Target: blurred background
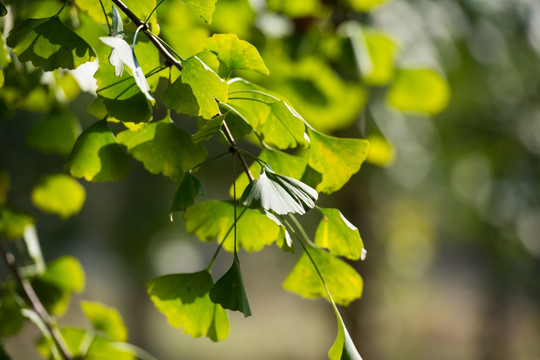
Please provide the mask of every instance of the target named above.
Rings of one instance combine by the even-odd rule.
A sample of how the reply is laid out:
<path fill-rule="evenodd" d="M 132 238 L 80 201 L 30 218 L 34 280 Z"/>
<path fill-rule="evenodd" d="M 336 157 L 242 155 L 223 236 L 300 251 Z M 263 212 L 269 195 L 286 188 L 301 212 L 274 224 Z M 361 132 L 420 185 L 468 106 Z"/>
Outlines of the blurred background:
<path fill-rule="evenodd" d="M 211 26 L 194 16 L 181 1 L 165 1 L 157 11 L 162 36 L 185 58 L 202 50 L 202 40 L 213 33 L 233 32 L 258 47 L 272 75 L 267 78 L 243 75 L 286 96 L 305 119 L 319 129 L 340 137 L 363 137 L 371 140 L 369 160 L 341 191 L 320 199 L 321 206 L 338 208 L 359 230 L 368 253 L 365 261 L 354 264 L 364 279 L 364 296 L 343 310 L 344 320 L 363 359 L 396 359 L 527 360 L 540 359 L 540 192 L 540 2 L 533 0 L 327 0 L 218 0 Z M 171 223 L 167 213 L 177 184 L 164 177 L 149 174 L 135 160 L 129 177 L 116 183 L 84 183 L 88 196 L 82 212 L 66 221 L 36 212 L 38 230 L 46 261 L 68 253 L 79 257 L 87 275 L 86 291 L 79 297 L 117 307 L 128 325 L 129 340 L 162 359 L 324 359 L 337 333 L 333 311 L 324 300 L 306 300 L 282 290 L 280 286 L 300 254 L 283 254 L 275 245 L 255 254 L 240 254 L 253 316 L 249 318 L 230 312 L 231 332 L 228 340 L 216 344 L 207 339 L 195 339 L 170 326 L 149 300 L 143 284 L 152 277 L 172 272 L 198 271 L 207 264 L 216 247 L 185 233 L 180 215 Z M 11 200 L 20 207 L 32 208 L 28 192 L 44 173 L 61 172 L 66 157 L 40 154 L 29 146 L 28 133 L 43 116 L 43 109 L 28 100 L 20 111 L 0 114 L 0 166 L 11 174 Z M 208 192 L 204 199 L 226 198 L 231 178 L 223 164 L 213 163 L 198 173 Z M 23 336 L 7 339 L 6 348 L 17 360 L 39 357 L 28 344 L 38 333 L 30 324 Z M 83 129 L 97 121 L 85 112 L 94 95 L 81 91 L 66 105 L 75 113 Z M 75 298 L 61 324 L 86 324 Z M 29 3 L 28 14 L 38 14 L 48 1 Z M 318 219 L 307 217 L 306 227 L 313 235 Z M 230 253 L 219 257 L 223 270 L 230 262 Z M 195 120 L 175 118 L 193 128 Z M 80 22 L 84 28 L 86 14 L 80 13 Z"/>

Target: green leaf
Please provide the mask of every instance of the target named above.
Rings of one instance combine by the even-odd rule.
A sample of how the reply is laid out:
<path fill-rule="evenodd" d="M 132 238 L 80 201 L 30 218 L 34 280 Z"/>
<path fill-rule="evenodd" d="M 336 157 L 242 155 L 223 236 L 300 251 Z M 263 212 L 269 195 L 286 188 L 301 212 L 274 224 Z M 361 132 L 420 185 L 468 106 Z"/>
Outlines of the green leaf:
<path fill-rule="evenodd" d="M 336 306 L 333 303 L 334 310 L 337 318 L 338 326 L 338 333 L 337 337 L 328 354 L 330 360 L 362 360 L 362 359 L 351 338 L 345 326 Z"/>
<path fill-rule="evenodd" d="M 75 143 L 76 139 L 80 132 L 80 126 L 76 118 L 73 113 L 64 108 L 56 108 L 45 116 L 29 133 L 27 139 L 28 144 L 39 151 L 47 153 L 55 153 L 63 155 L 69 155 Z"/>
<path fill-rule="evenodd" d="M 269 116 L 271 110 L 267 103 L 276 101 L 275 97 L 269 91 L 242 78 L 235 78 L 229 81 L 229 93 L 230 97 L 228 103 L 221 105 L 226 107 L 234 114 L 240 117 L 254 129 L 260 127 Z M 266 93 L 272 96 L 272 97 L 265 96 L 260 93 Z"/>
<path fill-rule="evenodd" d="M 342 260 L 329 254 L 325 251 L 314 247 L 309 247 L 309 253 L 317 266 L 324 279 L 330 293 L 337 304 L 346 305 L 361 296 L 363 287 L 363 282 L 361 277 L 352 267 Z M 327 294 L 322 282 L 309 257 L 305 251 L 291 272 L 285 280 L 282 286 L 287 290 L 296 293 L 304 297 L 309 298 L 324 297 L 328 299 Z"/>
<path fill-rule="evenodd" d="M 175 110 L 180 113 L 185 114 L 192 116 L 198 116 L 200 111 L 199 110 L 199 106 L 196 98 L 193 93 L 193 91 L 189 85 L 183 82 L 181 77 L 180 77 L 170 85 L 164 93 L 162 98 L 164 105 Z"/>
<path fill-rule="evenodd" d="M 57 175 L 49 175 L 42 179 L 33 189 L 31 195 L 32 201 L 34 205 L 44 212 L 56 214 L 65 219 L 77 214 L 81 209 L 84 203 L 86 197 L 86 193 L 84 187 L 71 177 L 62 173 Z"/>
<path fill-rule="evenodd" d="M 71 256 L 64 256 L 54 260 L 48 264 L 45 272 L 39 279 L 50 284 L 54 285 L 60 289 L 66 291 L 82 292 L 85 285 L 85 274 L 81 265 L 77 259 Z"/>
<path fill-rule="evenodd" d="M 394 74 L 394 60 L 398 47 L 394 40 L 385 33 L 372 30 L 364 31 L 365 40 L 372 66 L 369 72 L 362 73 L 363 82 L 370 85 L 385 85 L 390 81 Z"/>
<path fill-rule="evenodd" d="M 332 255 L 337 256 L 343 256 L 349 259 L 356 260 L 361 258 L 364 247 L 358 229 L 347 220 L 338 209 L 331 209 L 317 208 L 322 213 L 323 217 L 317 228 L 314 241 L 318 246 L 327 248 Z"/>
<path fill-rule="evenodd" d="M 208 140 L 212 137 L 220 132 L 223 123 L 228 113 L 224 114 L 216 117 L 210 120 L 204 122 L 203 126 L 194 134 L 192 136 L 192 140 L 194 144 L 198 144 L 204 142 Z"/>
<path fill-rule="evenodd" d="M 229 324 L 227 312 L 218 304 L 213 303 L 210 299 L 209 293 L 214 284 L 209 271 L 204 270 L 196 273 L 180 274 L 170 274 L 151 279 L 147 284 L 147 290 L 155 306 L 164 314 L 171 325 L 176 328 L 183 327 L 184 333 L 197 337 L 206 336 L 216 342 L 227 338 L 229 331 Z"/>
<path fill-rule="evenodd" d="M 72 176 L 96 182 L 112 180 L 115 181 L 125 177 L 129 171 L 130 165 L 129 159 L 121 147 L 117 144 L 113 134 L 108 127 L 106 120 L 102 120 L 89 127 L 80 135 L 68 160 L 66 165 L 69 169 Z"/>
<path fill-rule="evenodd" d="M 127 330 L 124 324 L 122 317 L 116 309 L 106 306 L 98 302 L 83 301 L 80 304 L 83 311 L 92 324 L 92 326 L 95 330 L 100 331 L 110 336 L 112 340 L 119 341 L 127 341 Z"/>
<path fill-rule="evenodd" d="M 95 54 L 90 45 L 71 30 L 62 24 L 58 17 L 54 17 L 42 19 L 28 19 L 16 25 L 7 39 L 7 43 L 18 56 L 21 62 L 30 61 L 37 67 L 40 67 L 47 71 L 49 71 L 59 68 L 74 69 L 86 62 L 91 61 L 95 58 Z"/>
<path fill-rule="evenodd" d="M 152 117 L 152 112 L 151 105 L 143 94 L 139 92 L 130 98 L 123 100 L 117 100 L 98 97 L 95 101 L 102 101 L 107 113 L 108 112 L 109 116 L 123 122 L 140 123 L 148 122 Z"/>
<path fill-rule="evenodd" d="M 189 133 L 174 124 L 171 119 L 168 117 L 163 120 L 149 124 L 141 130 L 137 131 L 126 130 L 118 134 L 117 140 L 121 144 L 127 147 L 128 152 L 136 159 L 142 162 L 146 169 L 150 172 L 156 174 L 162 173 L 174 180 L 178 180 L 184 173 L 200 163 L 207 157 L 207 150 L 201 145 L 194 145 L 191 141 L 191 137 Z"/>
<path fill-rule="evenodd" d="M 358 11 L 367 12 L 372 10 L 388 1 L 389 0 L 345 0 L 352 8 L 353 10 Z"/>
<path fill-rule="evenodd" d="M 217 54 L 219 60 L 227 66 L 229 73 L 235 70 L 245 70 L 254 71 L 264 75 L 269 75 L 269 72 L 256 48 L 248 42 L 240 39 L 234 34 L 214 34 L 211 38 L 207 39 L 205 43 L 207 49 Z"/>
<path fill-rule="evenodd" d="M 0 338 L 2 338 L 18 333 L 22 328 L 24 324 L 24 318 L 21 313 L 21 307 L 18 303 L 13 293 L 3 290 L 0 294 Z M 0 359 L 2 359 L 1 354 L 0 350 Z"/>
<path fill-rule="evenodd" d="M 256 129 L 262 136 L 265 142 L 280 149 L 293 148 L 299 146 L 306 146 L 308 143 L 306 139 L 304 120 L 295 110 L 284 101 L 280 101 L 269 104 L 270 112 L 264 123 Z"/>
<path fill-rule="evenodd" d="M 172 204 L 169 212 L 184 211 L 189 207 L 195 204 L 195 200 L 198 195 L 205 195 L 205 190 L 204 185 L 195 177 L 190 172 L 186 172 L 182 177 L 179 185 L 174 195 Z"/>
<path fill-rule="evenodd" d="M 220 244 L 228 233 L 227 240 L 224 242 L 223 247 L 230 252 L 234 252 L 233 233 L 231 229 L 234 223 L 234 208 L 232 202 L 218 201 L 206 201 L 194 205 L 186 210 L 184 214 L 184 218 L 187 232 L 196 234 L 201 241 L 212 242 L 216 237 Z M 237 246 L 243 248 L 249 252 L 262 250 L 264 246 L 272 244 L 279 236 L 279 228 L 273 221 L 257 210 L 246 209 L 239 206 L 237 209 L 237 215 L 244 212 L 237 222 Z"/>
<path fill-rule="evenodd" d="M 308 162 L 311 167 L 322 174 L 322 182 L 318 184 L 317 190 L 329 194 L 338 190 L 349 180 L 352 175 L 359 171 L 361 165 L 366 158 L 369 146 L 369 142 L 363 139 L 339 138 L 325 135 L 310 128 L 308 132 L 310 140 L 310 150 Z"/>
<path fill-rule="evenodd" d="M 314 207 L 318 197 L 317 192 L 312 188 L 298 180 L 293 178 L 276 174 L 266 166 L 260 171 L 260 176 L 248 185 L 244 191 L 241 200 L 243 204 L 250 208 L 270 210 L 282 215 L 289 213 L 294 213 L 303 214 L 308 210 Z"/>
<path fill-rule="evenodd" d="M 0 235 L 8 239 L 18 239 L 23 237 L 26 227 L 34 223 L 34 218 L 29 214 L 4 207 L 0 207 Z"/>
<path fill-rule="evenodd" d="M 220 304 L 223 308 L 242 312 L 245 317 L 251 316 L 251 312 L 244 285 L 239 262 L 237 256 L 235 254 L 232 266 L 216 283 L 212 288 L 210 292 L 210 299 L 215 303 Z"/>
<path fill-rule="evenodd" d="M 215 4 L 217 0 L 183 0 L 186 4 L 194 13 L 202 18 L 205 22 L 210 23 L 212 22 L 212 15 L 215 10 Z"/>
<path fill-rule="evenodd" d="M 446 80 L 438 73 L 431 69 L 401 69 L 398 72 L 387 94 L 387 102 L 398 110 L 423 113 L 430 115 L 434 115 L 440 112 L 447 107 L 450 96 L 450 89 Z"/>
<path fill-rule="evenodd" d="M 308 161 L 300 157 L 288 154 L 284 152 L 272 150 L 264 147 L 258 157 L 258 159 L 268 164 L 275 173 L 294 178 L 300 180 L 305 171 Z M 249 179 L 244 171 L 236 180 L 236 189 L 237 193 L 243 193 L 249 183 Z M 263 167 L 255 160 L 250 167 L 250 172 L 254 175 L 258 175 Z M 233 191 L 232 185 L 229 192 L 232 198 Z"/>

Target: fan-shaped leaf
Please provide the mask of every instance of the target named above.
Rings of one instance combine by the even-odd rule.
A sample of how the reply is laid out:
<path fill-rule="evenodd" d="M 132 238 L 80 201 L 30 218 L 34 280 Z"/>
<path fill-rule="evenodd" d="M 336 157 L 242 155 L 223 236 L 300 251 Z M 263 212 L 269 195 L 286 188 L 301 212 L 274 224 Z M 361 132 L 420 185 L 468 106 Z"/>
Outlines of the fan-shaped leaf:
<path fill-rule="evenodd" d="M 179 185 L 174 195 L 172 204 L 169 212 L 184 211 L 195 203 L 195 200 L 198 195 L 205 195 L 205 189 L 202 183 L 195 177 L 189 172 L 183 173 L 183 175 Z"/>
<path fill-rule="evenodd" d="M 151 279 L 147 284 L 147 290 L 155 306 L 164 314 L 171 325 L 177 328 L 183 327 L 183 332 L 196 337 L 207 336 L 214 341 L 224 340 L 229 334 L 229 325 L 227 312 L 218 304 L 213 303 L 209 297 L 209 293 L 214 284 L 210 273 L 205 270 L 200 272 L 185 274 L 170 274 Z"/>
<path fill-rule="evenodd" d="M 32 225 L 34 223 L 34 219 L 31 215 L 24 212 L 18 211 L 5 207 L 0 207 L 0 235 L 8 239 L 15 239 L 22 238 L 25 230 L 28 225 Z"/>
<path fill-rule="evenodd" d="M 43 178 L 40 182 L 32 191 L 31 195 L 32 201 L 38 208 L 47 213 L 54 213 L 65 219 L 79 212 L 83 205 L 86 197 L 86 193 L 84 187 L 71 177 L 62 173 L 57 175 L 50 175 Z"/>
<path fill-rule="evenodd" d="M 239 262 L 237 257 L 235 254 L 233 263 L 229 270 L 220 278 L 212 288 L 210 292 L 210 299 L 215 303 L 220 304 L 223 308 L 242 312 L 245 317 L 252 316 L 243 281 Z"/>
<path fill-rule="evenodd" d="M 53 70 L 57 68 L 75 69 L 80 65 L 94 59 L 95 55 L 94 51 L 89 44 L 68 28 L 60 21 L 58 17 L 54 17 L 41 19 L 28 19 L 16 25 L 7 39 L 7 43 L 18 56 L 20 61 L 31 61 L 35 66 L 40 67 L 47 71 Z"/>
<path fill-rule="evenodd" d="M 190 9 L 208 23 L 212 23 L 212 15 L 215 10 L 215 4 L 217 0 L 183 0 Z"/>
<path fill-rule="evenodd" d="M 194 144 L 197 144 L 205 141 L 209 139 L 215 135 L 220 132 L 223 123 L 228 113 L 224 114 L 207 121 L 205 121 L 201 128 L 194 134 L 192 136 L 192 140 Z"/>
<path fill-rule="evenodd" d="M 89 127 L 80 135 L 68 160 L 66 165 L 69 169 L 72 176 L 82 178 L 83 176 L 86 180 L 95 182 L 113 180 L 118 180 L 126 176 L 129 171 L 130 167 L 129 159 L 121 147 L 117 144 L 113 134 L 109 129 L 106 120 L 102 120 Z"/>
<path fill-rule="evenodd" d="M 289 105 L 285 101 L 281 100 L 280 101 L 269 104 L 270 112 L 267 118 L 261 126 L 257 130 L 262 136 L 265 142 L 281 149 L 293 148 L 299 146 L 306 146 L 308 142 L 303 118 Z"/>
<path fill-rule="evenodd" d="M 80 305 L 87 318 L 90 320 L 94 329 L 108 335 L 112 340 L 119 341 L 127 341 L 127 330 L 124 324 L 122 317 L 116 309 L 106 306 L 98 302 L 82 301 Z"/>
<path fill-rule="evenodd" d="M 331 254 L 337 256 L 343 256 L 353 260 L 360 259 L 362 255 L 363 245 L 358 229 L 345 218 L 339 210 L 335 209 L 329 209 L 317 208 L 323 214 L 323 218 L 317 228 L 314 241 L 317 245 L 328 249 Z"/>

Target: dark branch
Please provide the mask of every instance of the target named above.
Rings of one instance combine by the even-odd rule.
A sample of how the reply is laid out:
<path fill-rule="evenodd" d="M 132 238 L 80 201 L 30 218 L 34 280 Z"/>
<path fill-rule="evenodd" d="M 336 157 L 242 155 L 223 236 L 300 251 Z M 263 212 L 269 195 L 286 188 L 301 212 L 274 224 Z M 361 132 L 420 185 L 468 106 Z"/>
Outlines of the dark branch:
<path fill-rule="evenodd" d="M 15 256 L 4 248 L 0 241 L 0 252 L 2 257 L 11 273 L 25 294 L 29 301 L 32 308 L 40 317 L 50 333 L 63 358 L 67 360 L 74 360 L 75 358 L 71 354 L 59 330 L 51 324 L 51 318 L 35 292 L 31 284 L 27 279 L 22 277 L 17 266 Z"/>

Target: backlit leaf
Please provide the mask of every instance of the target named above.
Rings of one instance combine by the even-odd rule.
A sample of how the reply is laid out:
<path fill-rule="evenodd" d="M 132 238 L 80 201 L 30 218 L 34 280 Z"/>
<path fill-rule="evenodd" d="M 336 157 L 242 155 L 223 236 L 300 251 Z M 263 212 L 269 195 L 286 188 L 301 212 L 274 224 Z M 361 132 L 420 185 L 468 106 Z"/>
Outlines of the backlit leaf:
<path fill-rule="evenodd" d="M 28 19 L 16 25 L 7 39 L 7 43 L 18 56 L 20 61 L 30 61 L 36 66 L 48 71 L 58 68 L 74 69 L 85 62 L 92 61 L 95 57 L 94 51 L 89 44 L 68 28 L 55 16 L 47 19 Z"/>
<path fill-rule="evenodd" d="M 362 255 L 363 243 L 357 228 L 346 219 L 338 209 L 331 209 L 317 208 L 323 214 L 323 218 L 320 222 L 317 228 L 314 241 L 319 246 L 328 249 L 331 254 L 335 256 L 343 256 L 353 260 L 360 259 Z"/>
<path fill-rule="evenodd" d="M 362 359 L 351 338 L 345 326 L 336 306 L 333 303 L 334 310 L 337 318 L 338 328 L 338 334 L 334 343 L 328 353 L 329 359 L 332 360 L 362 360 Z"/>
<path fill-rule="evenodd" d="M 127 330 L 124 324 L 122 317 L 116 309 L 106 306 L 99 302 L 83 301 L 80 304 L 83 311 L 92 324 L 92 326 L 95 330 L 100 331 L 110 336 L 112 340 L 119 341 L 127 341 Z"/>
<path fill-rule="evenodd" d="M 4 207 L 0 207 L 0 235 L 8 239 L 15 239 L 22 238 L 24 234 L 26 227 L 34 223 L 34 219 L 31 215 L 24 212 L 18 211 Z"/>
<path fill-rule="evenodd" d="M 65 291 L 71 291 L 80 292 L 84 289 L 85 283 L 85 274 L 81 265 L 77 259 L 71 256 L 63 256 L 52 261 L 48 264 L 45 272 L 39 279 L 43 281 L 56 286 Z"/>
<path fill-rule="evenodd" d="M 206 336 L 216 342 L 227 338 L 229 331 L 229 324 L 227 312 L 218 304 L 213 303 L 210 299 L 209 293 L 214 284 L 211 275 L 207 270 L 194 273 L 165 275 L 149 280 L 147 284 L 147 290 L 155 306 L 164 314 L 171 325 L 176 328 L 183 327 L 183 332 L 194 337 Z"/>
<path fill-rule="evenodd" d="M 383 4 L 389 0 L 346 0 L 347 3 L 351 6 L 353 10 L 367 12 Z"/>
<path fill-rule="evenodd" d="M 308 210 L 314 207 L 318 196 L 317 192 L 312 188 L 298 180 L 290 177 L 280 175 L 275 173 L 266 166 L 260 171 L 260 176 L 248 185 L 245 189 L 241 199 L 242 203 L 248 207 L 256 209 L 260 208 L 273 211 L 278 214 L 296 213 L 303 214 Z"/>
<path fill-rule="evenodd" d="M 306 146 L 308 143 L 305 133 L 305 127 L 303 118 L 289 105 L 285 101 L 281 101 L 270 104 L 270 113 L 267 118 L 261 126 L 257 128 L 257 132 L 261 133 L 265 142 L 280 149 L 293 148 L 299 146 Z"/>
<path fill-rule="evenodd" d="M 172 204 L 169 212 L 184 211 L 189 207 L 195 204 L 195 200 L 198 195 L 205 195 L 205 189 L 202 183 L 195 177 L 189 172 L 183 174 L 180 183 L 174 195 Z"/>
<path fill-rule="evenodd" d="M 117 144 L 113 134 L 108 127 L 106 120 L 102 120 L 89 127 L 80 135 L 68 160 L 66 165 L 69 169 L 72 176 L 77 177 L 96 182 L 114 180 L 118 180 L 126 176 L 130 168 L 130 164 L 129 159 L 121 147 Z"/>
<path fill-rule="evenodd" d="M 308 250 L 324 279 L 330 293 L 336 303 L 342 305 L 347 305 L 354 300 L 361 296 L 363 287 L 363 282 L 361 277 L 352 267 L 342 260 L 330 254 L 325 251 L 311 246 Z M 296 293 L 306 298 L 327 297 L 326 291 L 316 270 L 308 255 L 304 252 L 299 260 L 291 272 L 285 280 L 282 286 L 287 290 Z"/>
<path fill-rule="evenodd" d="M 39 151 L 50 153 L 57 153 L 63 155 L 69 155 L 75 143 L 76 139 L 80 132 L 80 126 L 75 116 L 69 110 L 62 108 L 58 108 L 47 114 L 40 122 L 39 121 L 29 133 L 27 139 L 28 144 Z"/>
<path fill-rule="evenodd" d="M 310 139 L 310 151 L 308 163 L 315 170 L 322 174 L 322 182 L 318 184 L 317 190 L 329 194 L 338 190 L 349 180 L 352 175 L 359 171 L 361 165 L 366 158 L 369 146 L 369 142 L 363 139 L 341 138 L 334 137 L 322 134 L 310 128 L 308 132 Z"/>
<path fill-rule="evenodd" d="M 187 233 L 195 233 L 201 241 L 212 242 L 215 238 L 220 244 L 224 239 L 228 233 L 227 239 L 224 243 L 223 247 L 231 253 L 234 249 L 234 244 L 232 227 L 234 223 L 234 210 L 232 202 L 218 201 L 204 201 L 196 204 L 187 209 L 184 214 L 186 229 Z M 237 209 L 237 216 L 244 212 L 237 223 L 237 248 L 241 247 L 249 252 L 262 250 L 264 246 L 272 244 L 279 236 L 279 227 L 271 220 L 262 213 L 256 210 L 249 209 L 239 206 Z"/>
<path fill-rule="evenodd" d="M 209 139 L 220 132 L 223 123 L 227 115 L 227 113 L 224 114 L 204 122 L 200 129 L 194 134 L 192 136 L 192 140 L 194 144 L 197 144 L 205 141 Z"/>
<path fill-rule="evenodd" d="M 119 143 L 127 147 L 128 152 L 136 159 L 142 162 L 147 170 L 152 173 L 157 174 L 161 173 L 169 177 L 174 180 L 178 180 L 184 173 L 203 161 L 206 157 L 207 153 L 206 149 L 201 145 L 194 145 L 191 141 L 191 135 L 184 130 L 174 124 L 168 116 L 163 120 L 149 124 L 141 130 L 137 131 L 126 130 L 118 134 L 117 139 Z"/>
<path fill-rule="evenodd" d="M 175 110 L 176 112 L 193 116 L 198 116 L 200 112 L 199 109 L 199 105 L 191 87 L 187 84 L 183 82 L 181 77 L 180 77 L 170 85 L 164 93 L 162 98 L 163 102 L 167 107 Z"/>
<path fill-rule="evenodd" d="M 248 42 L 240 39 L 234 34 L 215 34 L 205 42 L 206 48 L 217 54 L 219 60 L 227 66 L 229 73 L 235 70 L 248 70 L 257 72 L 264 75 L 269 75 L 269 72 L 256 48 Z"/>
<path fill-rule="evenodd" d="M 235 254 L 233 263 L 229 270 L 215 283 L 210 292 L 210 299 L 215 303 L 220 304 L 223 308 L 242 312 L 245 317 L 251 316 L 251 312 L 244 285 L 239 262 L 237 257 Z"/>
<path fill-rule="evenodd" d="M 84 187 L 71 177 L 62 173 L 57 175 L 49 175 L 42 179 L 33 189 L 31 195 L 32 201 L 36 207 L 45 212 L 56 214 L 65 219 L 79 212 L 83 205 L 86 197 L 86 193 Z"/>
<path fill-rule="evenodd" d="M 450 96 L 450 89 L 446 80 L 438 73 L 431 69 L 400 69 L 397 73 L 393 81 L 387 94 L 387 102 L 398 110 L 424 113 L 430 115 L 435 115 L 444 109 L 448 104 Z"/>
<path fill-rule="evenodd" d="M 215 4 L 217 0 L 183 0 L 192 11 L 199 16 L 208 23 L 211 23 L 212 19 L 212 15 L 215 10 Z"/>

